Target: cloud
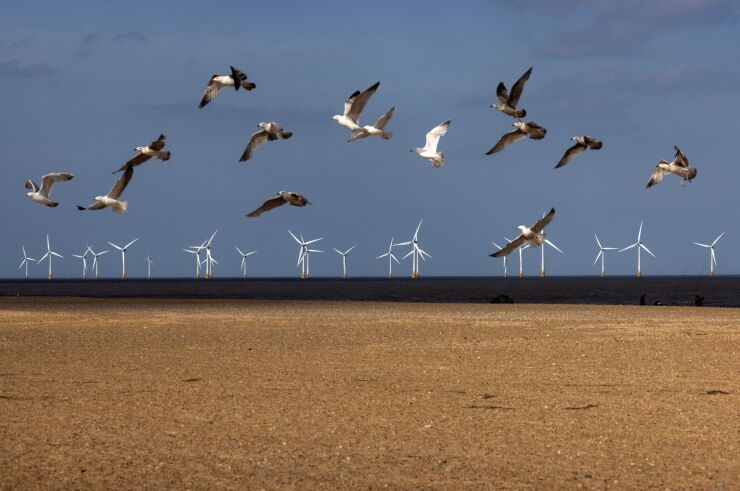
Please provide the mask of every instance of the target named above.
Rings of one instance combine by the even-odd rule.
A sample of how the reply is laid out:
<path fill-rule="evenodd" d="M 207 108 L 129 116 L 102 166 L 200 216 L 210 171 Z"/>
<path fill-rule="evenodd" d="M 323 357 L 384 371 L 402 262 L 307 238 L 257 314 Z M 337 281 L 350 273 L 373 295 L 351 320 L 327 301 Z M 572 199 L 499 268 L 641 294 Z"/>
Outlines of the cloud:
<path fill-rule="evenodd" d="M 49 76 L 58 72 L 58 69 L 45 63 L 36 63 L 24 64 L 18 59 L 7 61 L 0 61 L 0 78 L 10 79 L 11 78 L 36 78 Z"/>
<path fill-rule="evenodd" d="M 98 44 L 101 40 L 101 36 L 95 33 L 87 33 L 80 39 L 80 43 L 83 45 L 91 45 Z"/>
<path fill-rule="evenodd" d="M 132 31 L 128 32 L 122 33 L 113 36 L 112 40 L 115 42 L 126 42 L 131 41 L 145 43 L 149 43 L 149 38 L 143 33 L 139 31 Z"/>

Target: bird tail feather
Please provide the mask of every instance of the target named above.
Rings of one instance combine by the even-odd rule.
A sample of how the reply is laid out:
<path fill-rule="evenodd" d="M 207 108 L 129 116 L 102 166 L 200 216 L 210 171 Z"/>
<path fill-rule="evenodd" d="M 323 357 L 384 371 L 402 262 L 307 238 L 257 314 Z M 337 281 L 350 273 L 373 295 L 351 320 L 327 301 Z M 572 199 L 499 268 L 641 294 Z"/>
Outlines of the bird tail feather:
<path fill-rule="evenodd" d="M 520 119 L 526 117 L 526 110 L 524 109 L 520 109 L 513 112 L 513 116 L 514 118 L 518 118 Z"/>
<path fill-rule="evenodd" d="M 127 210 L 128 202 L 126 201 L 119 201 L 113 208 L 114 211 L 118 213 L 123 213 Z"/>
<path fill-rule="evenodd" d="M 381 134 L 382 138 L 387 140 L 391 138 L 394 135 L 392 134 L 394 133 L 390 132 L 383 131 Z"/>
<path fill-rule="evenodd" d="M 159 153 L 158 157 L 161 161 L 165 161 L 169 160 L 171 156 L 171 152 L 169 151 L 164 151 Z"/>

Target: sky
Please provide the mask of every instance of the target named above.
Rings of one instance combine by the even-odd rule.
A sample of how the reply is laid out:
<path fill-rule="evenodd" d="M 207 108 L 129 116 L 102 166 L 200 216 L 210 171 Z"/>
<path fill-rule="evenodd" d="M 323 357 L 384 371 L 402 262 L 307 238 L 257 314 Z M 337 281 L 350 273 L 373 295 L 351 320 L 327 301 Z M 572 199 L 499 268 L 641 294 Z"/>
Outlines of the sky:
<path fill-rule="evenodd" d="M 287 230 L 311 239 L 324 237 L 311 261 L 313 276 L 335 276 L 341 272 L 341 257 L 332 250 L 358 245 L 347 260 L 350 276 L 383 276 L 388 263 L 374 258 L 386 251 L 390 239 L 409 240 L 421 218 L 420 246 L 433 256 L 421 265 L 423 275 L 501 275 L 501 260 L 489 258 L 495 242 L 517 235 L 517 224 L 530 225 L 553 206 L 557 215 L 545 232 L 564 254 L 547 249 L 547 272 L 552 275 L 597 275 L 595 232 L 604 245 L 622 247 L 635 242 L 640 220 L 644 220 L 643 241 L 657 257 L 643 259 L 643 274 L 707 274 L 709 255 L 691 242 L 710 242 L 722 232 L 728 232 L 717 245 L 718 273 L 740 274 L 740 254 L 736 254 L 740 217 L 734 211 L 740 167 L 735 144 L 740 98 L 740 4 L 731 0 L 542 0 L 443 2 L 429 1 L 380 1 L 354 6 L 348 2 L 136 1 L 4 1 L 0 11 L 0 164 L 3 170 L 0 200 L 0 277 L 20 277 L 21 245 L 36 259 L 44 253 L 47 232 L 54 250 L 66 257 L 53 265 L 57 277 L 79 277 L 82 265 L 74 256 L 90 245 L 98 252 L 140 237 L 127 255 L 128 276 L 144 276 L 147 252 L 155 259 L 155 277 L 192 276 L 195 263 L 181 248 L 203 242 L 214 232 L 215 277 L 238 276 L 240 259 L 233 246 L 260 252 L 249 258 L 249 274 L 256 276 L 297 276 L 297 247 Z M 534 69 L 520 102 L 528 118 L 549 129 L 545 140 L 524 140 L 491 157 L 484 155 L 514 120 L 491 108 L 499 80 L 510 86 L 531 65 Z M 173 157 L 166 163 L 152 160 L 140 166 L 123 197 L 130 203 L 126 213 L 76 211 L 112 186 L 116 169 L 163 132 Z M 340 112 L 347 95 L 381 81 L 361 117 L 366 125 L 395 105 L 391 141 L 375 138 L 347 144 L 349 132 L 328 118 Z M 682 188 L 673 175 L 651 190 L 644 187 L 657 161 L 672 158 L 677 144 L 699 171 L 696 180 Z M 204 110 L 196 107 L 212 73 L 227 73 L 229 64 L 241 68 L 258 87 L 251 92 L 224 91 Z M 54 188 L 55 209 L 32 203 L 23 184 L 48 172 L 72 172 L 75 178 Z M 248 163 L 237 161 L 260 121 L 275 121 L 295 136 L 260 147 Z M 439 170 L 408 150 L 423 145 L 425 132 L 448 118 L 453 122 L 438 146 L 447 157 Z M 300 192 L 315 205 L 302 208 L 284 206 L 251 220 L 244 215 L 281 190 Z M 603 150 L 583 153 L 562 169 L 552 170 L 574 136 L 586 134 L 604 141 Z M 634 274 L 636 259 L 632 251 L 607 255 L 607 273 Z M 120 256 L 111 252 L 101 258 L 101 275 L 113 277 L 120 273 Z M 531 275 L 539 271 L 539 252 L 525 251 L 525 271 Z M 32 276 L 45 277 L 45 265 L 31 267 Z M 408 258 L 396 271 L 407 275 L 412 265 Z"/>

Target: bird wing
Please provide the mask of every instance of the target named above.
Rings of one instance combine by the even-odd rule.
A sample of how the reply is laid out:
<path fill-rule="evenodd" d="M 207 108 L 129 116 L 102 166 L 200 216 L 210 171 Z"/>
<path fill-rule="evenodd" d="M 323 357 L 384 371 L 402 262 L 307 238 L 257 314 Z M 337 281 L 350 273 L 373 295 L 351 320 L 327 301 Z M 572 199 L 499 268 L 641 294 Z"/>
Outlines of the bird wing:
<path fill-rule="evenodd" d="M 511 92 L 508 98 L 508 105 L 513 108 L 516 108 L 523 90 L 525 84 L 528 80 L 532 72 L 532 68 L 530 67 L 515 83 L 511 88 Z"/>
<path fill-rule="evenodd" d="M 602 148 L 604 143 L 600 141 L 588 136 L 584 136 L 584 141 L 589 148 L 594 150 L 598 150 Z"/>
<path fill-rule="evenodd" d="M 517 238 L 510 242 L 500 250 L 493 253 L 489 255 L 492 257 L 501 257 L 506 256 L 513 252 L 523 245 L 526 241 L 523 235 L 519 235 Z"/>
<path fill-rule="evenodd" d="M 166 141 L 165 143 L 166 138 L 165 135 L 161 134 L 160 135 L 157 140 L 154 141 L 148 145 L 149 148 L 153 150 L 160 150 L 164 148 Z"/>
<path fill-rule="evenodd" d="M 379 86 L 380 82 L 377 82 L 361 93 L 355 95 L 349 99 L 345 105 L 345 115 L 357 124 L 360 113 L 364 110 L 364 109 L 369 99 L 375 92 Z M 347 107 L 347 103 L 349 103 L 349 107 Z"/>
<path fill-rule="evenodd" d="M 213 100 L 219 92 L 223 87 L 221 83 L 215 80 L 218 75 L 213 75 L 209 81 L 207 86 L 205 90 L 201 101 L 198 107 L 202 108 Z"/>
<path fill-rule="evenodd" d="M 685 154 L 683 154 L 677 146 L 674 146 L 675 151 L 676 151 L 673 164 L 686 168 L 690 165 L 689 164 L 688 159 Z"/>
<path fill-rule="evenodd" d="M 132 167 L 137 166 L 145 162 L 151 158 L 151 156 L 142 153 L 138 153 L 137 155 L 128 161 L 120 168 L 115 172 L 124 171 L 127 169 Z"/>
<path fill-rule="evenodd" d="M 239 161 L 242 162 L 249 160 L 252 156 L 253 151 L 268 140 L 268 132 L 264 130 L 260 130 L 252 134 L 250 139 Z"/>
<path fill-rule="evenodd" d="M 41 194 L 47 197 L 49 197 L 53 186 L 55 182 L 62 181 L 67 181 L 73 178 L 73 174 L 63 173 L 52 173 L 44 175 L 42 178 Z"/>
<path fill-rule="evenodd" d="M 568 148 L 560 160 L 555 167 L 556 169 L 561 167 L 567 164 L 572 158 L 586 150 L 586 146 L 579 143 L 577 143 L 572 146 Z"/>
<path fill-rule="evenodd" d="M 25 182 L 25 188 L 30 189 L 33 193 L 38 192 L 39 188 L 33 180 L 29 179 Z"/>
<path fill-rule="evenodd" d="M 77 205 L 78 210 L 97 210 L 104 209 L 105 205 L 101 202 L 99 201 L 95 201 L 95 202 L 87 207 L 84 207 Z"/>
<path fill-rule="evenodd" d="M 507 146 L 511 144 L 515 143 L 526 137 L 527 135 L 518 129 L 514 129 L 516 130 L 509 132 L 502 135 L 498 142 L 485 154 L 487 155 L 491 155 L 496 153 L 502 150 Z"/>
<path fill-rule="evenodd" d="M 246 215 L 249 217 L 258 217 L 263 213 L 272 209 L 281 206 L 287 202 L 280 196 L 266 200 L 259 208 Z"/>
<path fill-rule="evenodd" d="M 436 152 L 438 143 L 441 137 L 445 135 L 452 120 L 448 120 L 442 123 L 441 123 L 426 134 L 426 138 L 425 149 L 426 149 L 432 152 Z"/>
<path fill-rule="evenodd" d="M 658 164 L 655 169 L 650 178 L 645 188 L 650 188 L 656 185 L 661 182 L 664 176 L 669 172 L 663 168 Z"/>
<path fill-rule="evenodd" d="M 123 192 L 133 176 L 133 167 L 128 167 L 118 180 L 115 183 L 106 196 L 113 199 L 118 199 Z"/>
<path fill-rule="evenodd" d="M 496 94 L 499 100 L 502 104 L 507 104 L 507 103 L 509 96 L 505 85 L 502 81 L 497 85 Z"/>
<path fill-rule="evenodd" d="M 547 132 L 545 128 L 532 121 L 526 123 L 526 131 L 528 136 L 532 139 L 538 140 L 544 138 Z"/>
<path fill-rule="evenodd" d="M 538 234 L 542 232 L 547 225 L 551 222 L 555 215 L 555 211 L 552 207 L 551 210 L 542 218 L 535 223 L 531 228 L 531 230 Z"/>
<path fill-rule="evenodd" d="M 374 125 L 374 127 L 380 130 L 382 130 L 390 120 L 392 118 L 395 108 L 396 107 L 393 107 L 389 110 L 378 119 Z"/>

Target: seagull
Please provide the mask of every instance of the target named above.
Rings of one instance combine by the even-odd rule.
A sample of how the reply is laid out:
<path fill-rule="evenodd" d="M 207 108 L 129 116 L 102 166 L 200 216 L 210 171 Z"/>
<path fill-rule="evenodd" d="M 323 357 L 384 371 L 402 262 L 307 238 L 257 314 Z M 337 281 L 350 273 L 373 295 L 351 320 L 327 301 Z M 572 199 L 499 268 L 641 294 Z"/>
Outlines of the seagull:
<path fill-rule="evenodd" d="M 687 157 L 682 153 L 678 147 L 674 145 L 676 153 L 672 163 L 661 159 L 657 165 L 646 186 L 648 188 L 655 186 L 663 179 L 666 174 L 674 174 L 681 177 L 680 185 L 684 186 L 686 182 L 690 182 L 697 176 L 697 169 L 690 166 Z"/>
<path fill-rule="evenodd" d="M 532 247 L 536 247 L 545 243 L 546 239 L 545 235 L 542 233 L 545 227 L 551 222 L 555 215 L 555 211 L 553 208 L 542 218 L 529 228 L 521 224 L 517 228 L 521 230 L 521 234 L 498 251 L 489 255 L 492 257 L 499 257 L 506 256 L 526 243 Z"/>
<path fill-rule="evenodd" d="M 125 171 L 128 168 L 137 166 L 149 160 L 150 158 L 155 157 L 164 162 L 170 159 L 171 153 L 168 151 L 162 151 L 166 143 L 165 144 L 166 137 L 161 133 L 157 140 L 154 141 L 145 147 L 137 147 L 133 150 L 140 152 L 138 154 L 127 162 L 120 168 L 112 173 Z"/>
<path fill-rule="evenodd" d="M 378 81 L 363 92 L 358 90 L 351 94 L 344 104 L 344 111 L 343 115 L 335 115 L 330 118 L 334 120 L 340 125 L 354 132 L 359 131 L 364 133 L 365 129 L 359 125 L 359 117 L 371 96 L 373 95 L 379 86 L 380 82 Z"/>
<path fill-rule="evenodd" d="M 29 197 L 35 202 L 50 207 L 56 207 L 59 203 L 50 199 L 51 190 L 55 182 L 62 181 L 70 181 L 74 176 L 68 173 L 50 173 L 42 176 L 42 184 L 40 188 L 33 180 L 28 179 L 25 184 L 25 188 L 32 190 L 25 195 Z"/>
<path fill-rule="evenodd" d="M 248 217 L 258 217 L 263 213 L 272 209 L 278 207 L 287 203 L 293 206 L 303 207 L 304 206 L 311 203 L 303 196 L 295 192 L 279 191 L 277 196 L 266 201 L 257 209 L 246 215 Z"/>
<path fill-rule="evenodd" d="M 356 133 L 353 132 L 352 139 L 347 141 L 349 142 L 375 135 L 379 135 L 384 139 L 390 139 L 394 133 L 384 131 L 385 126 L 389 122 L 393 115 L 395 107 L 392 107 L 376 121 L 374 125 L 369 125 L 363 126 L 363 131 Z"/>
<path fill-rule="evenodd" d="M 555 167 L 557 169 L 567 164 L 570 160 L 584 151 L 588 148 L 594 150 L 598 150 L 603 147 L 603 143 L 589 136 L 574 136 L 570 139 L 577 142 L 567 150 Z"/>
<path fill-rule="evenodd" d="M 202 108 L 213 100 L 223 87 L 233 87 L 238 91 L 240 87 L 248 91 L 253 90 L 257 85 L 247 81 L 247 75 L 230 65 L 231 74 L 227 75 L 214 74 L 210 79 L 207 86 L 202 99 L 198 107 Z"/>
<path fill-rule="evenodd" d="M 258 124 L 260 130 L 252 134 L 250 139 L 240 159 L 240 163 L 249 160 L 252 156 L 253 151 L 267 141 L 272 141 L 280 139 L 288 139 L 292 136 L 292 132 L 285 131 L 275 122 L 262 122 Z"/>
<path fill-rule="evenodd" d="M 430 161 L 435 168 L 441 167 L 444 163 L 444 152 L 437 152 L 437 146 L 441 137 L 445 135 L 452 120 L 447 120 L 434 128 L 426 134 L 426 140 L 424 148 L 414 148 L 409 150 Z"/>
<path fill-rule="evenodd" d="M 536 123 L 532 121 L 527 122 L 517 121 L 512 124 L 517 129 L 503 135 L 499 140 L 485 155 L 492 155 L 502 150 L 507 146 L 527 137 L 535 140 L 539 140 L 545 137 L 547 130 Z"/>
<path fill-rule="evenodd" d="M 507 89 L 503 82 L 500 82 L 496 92 L 499 102 L 489 107 L 497 109 L 507 115 L 516 118 L 524 118 L 526 115 L 526 110 L 522 109 L 517 110 L 516 108 L 523 90 L 525 84 L 528 80 L 532 72 L 531 66 L 515 83 L 512 87 L 510 95 L 507 93 Z"/>
<path fill-rule="evenodd" d="M 123 192 L 133 176 L 133 167 L 128 167 L 118 180 L 115 183 L 106 196 L 96 196 L 94 202 L 87 207 L 83 207 L 77 204 L 77 210 L 100 210 L 110 206 L 114 212 L 119 213 L 125 212 L 127 208 L 127 201 L 122 201 L 118 199 Z"/>

